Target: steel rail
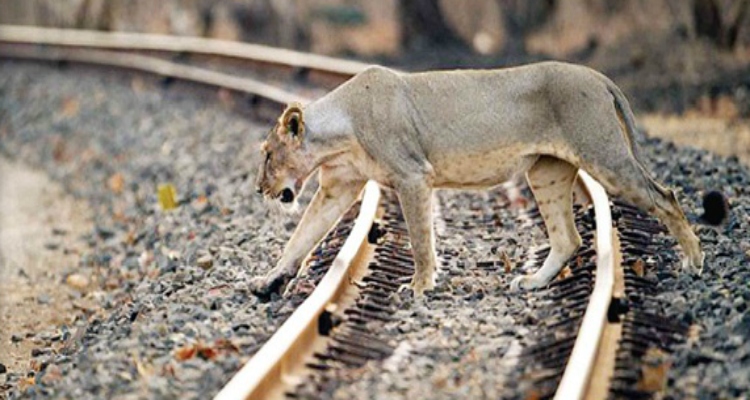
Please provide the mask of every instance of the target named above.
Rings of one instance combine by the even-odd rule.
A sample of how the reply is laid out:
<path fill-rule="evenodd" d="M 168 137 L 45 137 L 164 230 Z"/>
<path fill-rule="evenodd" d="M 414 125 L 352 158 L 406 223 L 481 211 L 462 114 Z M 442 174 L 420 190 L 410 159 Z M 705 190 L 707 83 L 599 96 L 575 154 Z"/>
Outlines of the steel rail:
<path fill-rule="evenodd" d="M 597 259 L 595 284 L 572 351 L 567 363 L 563 376 L 555 394 L 555 400 L 574 400 L 583 399 L 586 394 L 601 340 L 607 320 L 607 314 L 613 294 L 615 281 L 615 260 L 614 256 L 612 218 L 608 197 L 603 187 L 588 174 L 581 170 L 579 175 L 588 191 L 593 202 L 596 222 L 596 249 Z"/>
<path fill-rule="evenodd" d="M 0 42 L 106 49 L 160 51 L 179 53 L 184 52 L 207 55 L 229 57 L 297 68 L 310 69 L 347 77 L 357 74 L 368 67 L 367 63 L 254 44 L 205 38 L 136 33 L 114 32 L 104 32 L 89 30 L 79 30 L 6 25 L 0 25 Z"/>
<path fill-rule="evenodd" d="M 127 69 L 150 73 L 155 75 L 180 79 L 233 90 L 244 93 L 256 95 L 282 105 L 295 101 L 306 102 L 310 100 L 291 92 L 247 77 L 239 77 L 202 68 L 180 64 L 154 57 L 103 50 L 79 49 L 29 48 L 12 48 L 0 46 L 0 57 L 58 62 L 63 61 L 89 64 Z"/>
<path fill-rule="evenodd" d="M 265 399 L 282 394 L 281 384 L 289 380 L 288 376 L 311 352 L 310 346 L 317 335 L 318 321 L 321 314 L 330 306 L 338 303 L 353 277 L 352 270 L 358 256 L 365 246 L 370 229 L 376 215 L 380 199 L 380 191 L 377 183 L 369 181 L 364 190 L 361 208 L 352 230 L 329 270 L 313 292 L 294 312 L 243 368 L 228 382 L 216 396 L 215 400 Z"/>

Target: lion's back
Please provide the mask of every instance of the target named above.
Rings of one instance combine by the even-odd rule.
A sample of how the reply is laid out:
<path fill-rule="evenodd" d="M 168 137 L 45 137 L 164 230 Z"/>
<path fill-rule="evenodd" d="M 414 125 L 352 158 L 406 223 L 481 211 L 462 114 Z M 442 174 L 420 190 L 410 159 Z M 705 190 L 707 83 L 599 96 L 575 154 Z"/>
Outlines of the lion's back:
<path fill-rule="evenodd" d="M 415 158 L 454 154 L 475 154 L 489 148 L 532 148 L 531 143 L 561 143 L 567 140 L 561 130 L 560 110 L 571 119 L 585 118 L 595 109 L 587 106 L 609 98 L 600 76 L 589 68 L 558 62 L 546 62 L 505 69 L 438 71 L 415 73 L 404 73 L 381 67 L 373 67 L 359 74 L 342 87 L 338 96 L 356 128 L 354 133 L 364 149 L 373 156 L 385 152 L 399 153 L 409 158 Z"/>

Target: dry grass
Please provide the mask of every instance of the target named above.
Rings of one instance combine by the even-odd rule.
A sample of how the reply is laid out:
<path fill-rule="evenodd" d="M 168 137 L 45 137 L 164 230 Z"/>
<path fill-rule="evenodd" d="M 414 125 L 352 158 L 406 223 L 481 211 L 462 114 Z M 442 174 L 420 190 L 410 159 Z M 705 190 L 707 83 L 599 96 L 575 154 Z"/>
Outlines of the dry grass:
<path fill-rule="evenodd" d="M 640 124 L 647 132 L 648 136 L 666 139 L 679 145 L 688 146 L 704 149 L 723 156 L 736 156 L 746 165 L 750 166 L 750 119 L 727 118 L 720 116 L 691 112 L 683 116 L 656 114 L 648 114 L 639 117 Z"/>

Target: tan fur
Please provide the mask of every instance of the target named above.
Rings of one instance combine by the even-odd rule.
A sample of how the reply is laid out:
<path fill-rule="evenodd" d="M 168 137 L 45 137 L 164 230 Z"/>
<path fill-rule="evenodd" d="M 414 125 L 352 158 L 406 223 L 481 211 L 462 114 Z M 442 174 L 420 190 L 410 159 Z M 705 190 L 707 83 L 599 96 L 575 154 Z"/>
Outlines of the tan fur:
<path fill-rule="evenodd" d="M 411 285 L 418 294 L 433 287 L 436 267 L 430 198 L 433 188 L 488 188 L 525 172 L 544 217 L 553 250 L 538 273 L 517 279 L 512 286 L 527 289 L 546 285 L 581 242 L 572 222 L 572 197 L 577 169 L 583 169 L 597 179 L 611 194 L 620 196 L 662 219 L 686 252 L 685 263 L 700 271 L 704 258 L 697 241 L 672 193 L 652 180 L 638 159 L 633 139 L 634 119 L 623 93 L 607 78 L 591 69 L 564 63 L 548 62 L 501 70 L 467 70 L 404 74 L 380 67 L 369 68 L 324 97 L 304 107 L 294 105 L 285 110 L 263 147 L 270 156 L 258 174 L 258 189 L 268 197 L 277 197 L 286 188 L 297 194 L 308 177 L 318 169 L 322 186 L 289 242 L 280 263 L 265 276 L 253 280 L 252 290 L 265 294 L 296 274 L 301 260 L 334 223 L 340 214 L 355 198 L 367 180 L 372 179 L 397 190 L 412 240 L 416 271 Z M 299 132 L 291 132 L 290 118 L 298 118 Z"/>

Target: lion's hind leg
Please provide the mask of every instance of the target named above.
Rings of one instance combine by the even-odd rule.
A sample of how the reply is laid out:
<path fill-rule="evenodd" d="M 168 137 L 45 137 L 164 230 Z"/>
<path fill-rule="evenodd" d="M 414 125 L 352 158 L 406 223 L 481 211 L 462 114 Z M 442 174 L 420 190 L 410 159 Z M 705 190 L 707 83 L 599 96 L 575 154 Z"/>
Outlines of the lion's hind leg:
<path fill-rule="evenodd" d="M 410 285 L 416 295 L 421 295 L 426 291 L 432 290 L 435 286 L 437 261 L 435 252 L 434 233 L 434 227 L 432 221 L 432 190 L 422 178 L 418 176 L 397 183 L 396 187 L 411 241 L 415 265 L 415 272 Z"/>
<path fill-rule="evenodd" d="M 572 203 L 572 190 L 578 168 L 563 160 L 547 156 L 543 156 L 535 163 L 527 173 L 527 179 L 544 221 L 550 243 L 551 250 L 540 269 L 532 275 L 521 276 L 514 279 L 510 286 L 512 290 L 522 289 L 527 290 L 545 286 L 558 274 L 567 260 L 571 257 L 581 244 L 581 239 L 575 225 Z"/>

